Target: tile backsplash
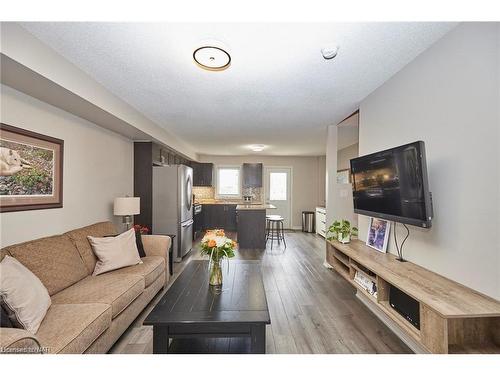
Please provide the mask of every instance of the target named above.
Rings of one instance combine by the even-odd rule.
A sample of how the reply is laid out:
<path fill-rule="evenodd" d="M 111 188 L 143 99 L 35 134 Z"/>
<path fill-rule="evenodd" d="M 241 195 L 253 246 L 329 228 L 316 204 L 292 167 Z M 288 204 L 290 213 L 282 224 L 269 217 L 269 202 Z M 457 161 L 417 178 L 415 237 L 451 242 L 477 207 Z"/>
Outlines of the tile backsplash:
<path fill-rule="evenodd" d="M 215 187 L 193 187 L 193 193 L 196 199 L 197 200 L 215 199 Z M 262 202 L 263 198 L 262 192 L 262 188 L 242 188 L 242 197 L 246 195 L 252 196 L 252 200 L 256 202 Z"/>
<path fill-rule="evenodd" d="M 262 189 L 260 188 L 243 188 L 242 191 L 242 196 L 246 196 L 247 195 L 252 196 L 252 200 L 255 201 L 260 202 L 262 201 L 261 192 Z"/>
<path fill-rule="evenodd" d="M 194 195 L 197 200 L 202 199 L 214 199 L 215 195 L 215 191 L 214 187 L 196 187 L 198 186 L 192 188 L 194 189 L 192 190 Z"/>

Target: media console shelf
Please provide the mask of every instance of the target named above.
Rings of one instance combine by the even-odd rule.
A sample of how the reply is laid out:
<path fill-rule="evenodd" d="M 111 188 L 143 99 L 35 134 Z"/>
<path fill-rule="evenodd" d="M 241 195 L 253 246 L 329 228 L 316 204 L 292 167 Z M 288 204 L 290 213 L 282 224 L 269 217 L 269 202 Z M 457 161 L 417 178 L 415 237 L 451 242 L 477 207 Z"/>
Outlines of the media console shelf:
<path fill-rule="evenodd" d="M 359 240 L 355 240 L 348 244 L 342 244 L 335 241 L 326 241 L 326 260 L 333 268 L 379 309 L 382 313 L 399 327 L 403 332 L 411 337 L 423 350 L 432 353 L 500 353 L 500 302 L 460 284 L 410 262 L 399 262 L 394 255 L 381 253 L 367 246 Z M 415 327 L 389 305 L 389 292 L 392 285 L 419 302 L 420 318 L 420 330 Z M 356 271 L 369 270 L 368 278 L 376 282 L 377 292 L 376 298 L 353 280 Z"/>

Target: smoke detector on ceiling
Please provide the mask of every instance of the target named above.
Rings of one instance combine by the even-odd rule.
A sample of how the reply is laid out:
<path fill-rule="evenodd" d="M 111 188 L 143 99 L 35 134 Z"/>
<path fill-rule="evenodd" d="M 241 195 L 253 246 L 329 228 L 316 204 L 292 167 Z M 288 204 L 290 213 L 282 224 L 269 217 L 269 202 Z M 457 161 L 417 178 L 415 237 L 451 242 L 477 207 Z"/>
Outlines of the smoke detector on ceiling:
<path fill-rule="evenodd" d="M 327 46 L 329 47 L 322 48 L 321 51 L 323 58 L 327 60 L 330 60 L 336 57 L 338 52 L 339 48 L 338 46 Z"/>

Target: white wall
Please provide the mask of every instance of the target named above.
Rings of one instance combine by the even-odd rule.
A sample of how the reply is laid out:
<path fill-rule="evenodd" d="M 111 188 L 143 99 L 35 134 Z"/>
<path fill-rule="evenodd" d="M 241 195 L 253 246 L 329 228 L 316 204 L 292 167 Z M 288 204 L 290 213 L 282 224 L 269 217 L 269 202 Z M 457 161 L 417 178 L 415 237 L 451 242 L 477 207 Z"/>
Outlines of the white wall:
<path fill-rule="evenodd" d="M 338 215 L 339 205 L 338 198 L 339 194 L 338 184 L 336 183 L 338 150 L 338 129 L 337 125 L 329 125 L 327 131 L 326 161 L 326 223 L 327 229 L 334 220 L 339 219 Z"/>
<path fill-rule="evenodd" d="M 292 167 L 292 228 L 301 228 L 301 212 L 307 210 L 314 210 L 316 206 L 320 203 L 318 199 L 319 172 L 319 166 L 318 157 L 286 156 L 223 156 L 201 155 L 199 157 L 200 162 L 208 162 L 221 165 L 239 165 L 245 163 L 263 163 L 264 167 L 269 166 L 285 166 Z"/>
<path fill-rule="evenodd" d="M 349 169 L 350 169 L 350 160 L 359 156 L 359 154 L 358 147 L 359 147 L 358 143 L 352 145 L 339 150 L 338 151 L 338 155 L 337 166 L 338 170 Z"/>
<path fill-rule="evenodd" d="M 405 258 L 500 300 L 500 249 L 498 236 L 500 232 L 500 156 L 499 152 L 500 104 L 500 27 L 498 23 L 466 23 L 459 26 L 419 56 L 364 100 L 360 107 L 360 156 L 416 140 L 425 140 L 430 187 L 433 194 L 435 216 L 432 229 L 428 230 L 411 227 L 411 235 L 405 246 Z M 360 215 L 360 238 L 365 239 L 368 219 Z M 392 238 L 388 250 L 395 252 Z"/>
<path fill-rule="evenodd" d="M 350 168 L 350 159 L 358 156 L 358 143 L 353 144 L 342 149 L 338 149 L 341 138 L 346 129 L 357 128 L 358 115 L 351 117 L 337 125 L 333 125 L 329 126 L 329 136 L 327 144 L 327 168 L 331 177 L 328 181 L 327 220 L 327 225 L 329 225 L 335 220 L 346 220 L 350 221 L 351 225 L 357 227 L 358 225 L 358 215 L 354 213 L 352 188 L 351 184 L 337 184 L 336 179 L 337 170 L 346 169 Z M 332 159 L 335 155 L 335 161 Z M 352 121 L 356 121 L 355 125 Z"/>
<path fill-rule="evenodd" d="M 322 156 L 318 157 L 318 205 L 322 207 L 326 207 L 326 156 Z"/>
<path fill-rule="evenodd" d="M 112 216 L 112 202 L 114 197 L 133 193 L 133 143 L 125 138 L 19 92 L 7 86 L 1 85 L 1 121 L 4 123 L 58 138 L 64 139 L 64 187 L 63 208 L 5 213 L 0 213 L 1 239 L 1 247 L 20 242 L 64 232 L 68 230 L 96 222 L 113 219 L 116 224 L 120 224 L 119 220 Z"/>

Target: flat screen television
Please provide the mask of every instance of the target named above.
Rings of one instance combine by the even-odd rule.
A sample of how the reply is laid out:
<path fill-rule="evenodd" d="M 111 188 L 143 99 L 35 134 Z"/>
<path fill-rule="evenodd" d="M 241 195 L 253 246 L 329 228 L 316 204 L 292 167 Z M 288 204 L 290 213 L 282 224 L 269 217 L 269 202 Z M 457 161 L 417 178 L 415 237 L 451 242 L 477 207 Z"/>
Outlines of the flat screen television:
<path fill-rule="evenodd" d="M 353 188 L 353 197 L 354 209 L 356 213 L 426 228 L 431 227 L 432 215 L 432 202 L 429 190 L 425 154 L 425 145 L 422 140 L 412 143 L 367 155 L 350 160 Z"/>

